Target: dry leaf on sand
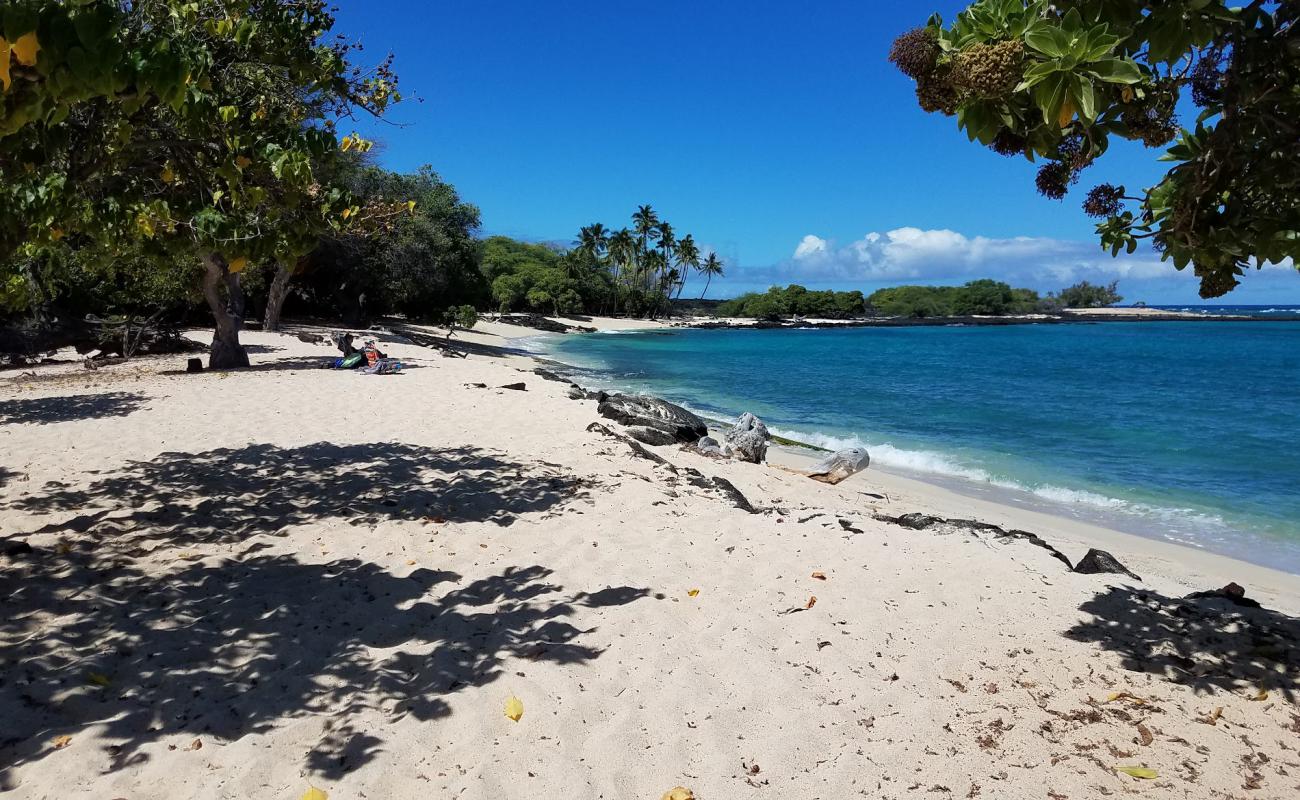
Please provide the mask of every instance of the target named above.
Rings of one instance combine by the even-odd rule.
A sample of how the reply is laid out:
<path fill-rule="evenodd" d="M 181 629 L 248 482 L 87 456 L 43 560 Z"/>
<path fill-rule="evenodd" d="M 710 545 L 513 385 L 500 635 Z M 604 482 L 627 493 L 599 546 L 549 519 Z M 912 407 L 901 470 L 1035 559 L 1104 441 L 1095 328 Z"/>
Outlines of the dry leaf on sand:
<path fill-rule="evenodd" d="M 684 787 L 678 786 L 663 794 L 661 800 L 695 800 L 695 796 L 691 790 Z"/>
<path fill-rule="evenodd" d="M 524 708 L 522 700 L 512 695 L 506 701 L 504 707 L 504 713 L 506 717 L 516 722 L 520 720 L 524 712 Z"/>
<path fill-rule="evenodd" d="M 315 787 L 311 787 L 301 796 L 300 800 L 328 800 L 328 794 L 324 791 Z"/>
<path fill-rule="evenodd" d="M 815 571 L 810 575 L 814 579 L 826 581 L 827 577 L 824 572 L 819 571 Z"/>
<path fill-rule="evenodd" d="M 73 738 L 69 735 L 61 735 L 52 740 L 52 744 L 54 748 L 59 749 L 66 748 L 71 742 Z"/>
<path fill-rule="evenodd" d="M 1158 774 L 1154 769 L 1138 766 L 1122 766 L 1117 767 L 1118 771 L 1122 772 L 1136 778 L 1146 780 L 1152 780 L 1157 778 Z"/>
<path fill-rule="evenodd" d="M 695 597 L 699 595 L 700 591 L 698 588 L 693 588 L 689 590 L 688 589 L 687 593 L 689 597 Z"/>
<path fill-rule="evenodd" d="M 809 609 L 813 608 L 817 601 L 817 597 L 815 596 L 810 596 L 805 606 L 805 609 Z"/>

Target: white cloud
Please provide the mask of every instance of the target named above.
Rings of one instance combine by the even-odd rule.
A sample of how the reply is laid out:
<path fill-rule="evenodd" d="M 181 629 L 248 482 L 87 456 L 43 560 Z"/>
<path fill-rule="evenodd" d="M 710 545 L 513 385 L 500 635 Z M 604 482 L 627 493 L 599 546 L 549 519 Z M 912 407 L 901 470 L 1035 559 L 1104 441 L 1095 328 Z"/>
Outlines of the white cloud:
<path fill-rule="evenodd" d="M 1026 284 L 1045 283 L 1055 285 L 1082 279 L 1148 278 L 1167 277 L 1173 268 L 1150 253 L 1113 258 L 1095 242 L 1076 242 L 1044 238 L 1020 237 L 1001 239 L 966 235 L 947 229 L 931 230 L 907 227 L 882 233 L 874 232 L 843 246 L 814 235 L 805 236 L 797 246 L 791 259 L 773 267 L 771 271 L 808 281 L 859 281 L 863 282 L 965 280 L 988 277 Z"/>

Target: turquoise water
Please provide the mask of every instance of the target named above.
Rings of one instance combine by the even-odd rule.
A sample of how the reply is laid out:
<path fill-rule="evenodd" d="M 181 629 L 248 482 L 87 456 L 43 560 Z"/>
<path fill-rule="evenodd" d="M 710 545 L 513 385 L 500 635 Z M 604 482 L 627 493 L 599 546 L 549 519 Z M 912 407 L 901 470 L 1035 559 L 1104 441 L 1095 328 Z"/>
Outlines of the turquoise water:
<path fill-rule="evenodd" d="M 1300 323 L 1190 323 L 1121 323 L 998 327 L 928 327 L 827 330 L 688 330 L 553 337 L 542 344 L 553 357 L 577 367 L 575 379 L 582 384 L 653 393 L 718 418 L 754 411 L 778 432 L 828 447 L 860 443 L 870 448 L 873 464 L 941 482 L 966 492 L 1034 506 L 1300 573 L 1300 462 L 1295 453 L 1300 424 Z"/>

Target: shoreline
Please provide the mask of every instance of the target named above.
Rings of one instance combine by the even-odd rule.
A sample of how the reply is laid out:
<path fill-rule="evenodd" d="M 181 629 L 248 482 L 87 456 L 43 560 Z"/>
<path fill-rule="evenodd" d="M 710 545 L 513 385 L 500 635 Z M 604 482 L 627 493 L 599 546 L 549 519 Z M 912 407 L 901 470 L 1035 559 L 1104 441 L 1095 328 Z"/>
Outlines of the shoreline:
<path fill-rule="evenodd" d="M 252 368 L 185 373 L 185 355 L 146 357 L 92 371 L 69 362 L 0 374 L 0 590 L 7 612 L 0 637 L 0 715 L 0 790 L 22 798 L 79 795 L 155 800 L 300 797 L 313 787 L 332 797 L 656 797 L 684 785 L 701 798 L 777 795 L 803 800 L 853 797 L 990 796 L 1119 796 L 1139 790 L 1152 800 L 1235 795 L 1248 779 L 1262 800 L 1293 795 L 1294 727 L 1300 715 L 1300 587 L 1294 576 L 981 499 L 872 468 L 832 487 L 781 469 L 799 458 L 772 447 L 769 466 L 711 459 L 675 445 L 634 448 L 590 398 L 573 399 L 567 383 L 539 376 L 537 357 L 511 345 L 520 328 L 488 322 L 451 340 L 467 357 L 448 358 L 437 328 L 364 332 L 407 367 L 395 376 L 320 368 L 335 357 L 319 326 L 291 325 L 285 333 L 247 332 Z M 1091 547 L 1107 550 L 1138 576 L 1073 570 Z M 1263 609 L 1219 597 L 1188 598 L 1237 581 Z M 1122 769 L 1134 764 L 1159 773 L 1140 784 Z M 914 525 L 916 512 L 944 519 Z M 515 699 L 523 716 L 502 712 Z"/>
<path fill-rule="evenodd" d="M 1213 560 L 1222 559 L 1242 574 L 1255 574 L 1275 592 L 1285 594 L 1285 581 L 1300 579 L 1300 571 L 1292 572 L 1185 542 L 1171 540 L 1152 527 L 1142 531 L 1144 518 L 1135 511 L 1130 526 L 1115 518 L 1123 512 L 1084 509 L 1072 514 L 1070 504 L 1038 497 L 1028 489 L 982 482 L 967 478 L 882 465 L 873 461 L 869 470 L 849 481 L 871 474 L 888 476 L 888 481 L 910 489 L 914 495 L 919 484 L 934 493 L 942 493 L 945 508 L 960 509 L 963 501 L 975 504 L 987 515 L 1010 527 L 1029 527 L 1028 518 L 1041 527 L 1066 530 L 1065 538 L 1081 545 L 1091 542 L 1101 549 L 1123 546 L 1126 551 L 1153 557 L 1167 566 L 1157 567 L 1172 577 L 1179 569 L 1167 565 L 1176 564 L 1181 556 L 1200 573 L 1223 572 L 1213 568 Z M 805 467 L 834 451 L 790 437 L 773 434 L 768 462 L 791 468 Z M 577 333 L 583 335 L 686 327 L 669 323 L 645 324 L 626 329 L 617 326 L 622 320 L 611 318 L 595 331 Z M 572 372 L 582 372 L 585 368 L 557 360 L 549 353 L 527 352 L 541 364 L 561 368 L 566 380 L 573 380 Z M 708 426 L 711 435 L 724 433 L 731 423 L 696 411 Z M 597 387 L 581 386 L 586 390 L 601 390 Z M 929 514 L 928 509 L 915 509 Z"/>
<path fill-rule="evenodd" d="M 1068 310 L 1057 314 L 1039 313 L 998 316 L 959 316 L 916 318 L 892 317 L 841 319 L 794 319 L 764 320 L 749 318 L 723 318 L 699 316 L 672 319 L 667 327 L 726 330 L 869 328 L 924 327 L 992 327 L 1033 325 L 1192 322 L 1221 323 L 1270 322 L 1300 322 L 1300 313 L 1277 316 L 1259 316 L 1203 313 L 1137 308 L 1106 308 L 1083 310 Z"/>

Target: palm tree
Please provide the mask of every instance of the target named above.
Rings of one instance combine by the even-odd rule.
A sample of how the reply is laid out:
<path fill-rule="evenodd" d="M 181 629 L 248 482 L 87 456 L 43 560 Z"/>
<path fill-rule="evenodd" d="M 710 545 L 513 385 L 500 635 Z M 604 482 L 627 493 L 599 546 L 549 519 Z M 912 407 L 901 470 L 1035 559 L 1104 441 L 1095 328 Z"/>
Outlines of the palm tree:
<path fill-rule="evenodd" d="M 658 217 L 649 204 L 639 206 L 637 211 L 632 215 L 633 227 L 639 238 L 640 254 L 644 255 L 647 250 L 647 240 L 656 230 L 659 223 Z"/>
<path fill-rule="evenodd" d="M 681 268 L 680 275 L 676 296 L 680 296 L 691 269 L 700 269 L 700 252 L 691 234 L 687 234 L 677 244 L 676 264 Z"/>
<path fill-rule="evenodd" d="M 614 279 L 616 290 L 623 283 L 626 269 L 633 264 L 637 246 L 636 238 L 629 228 L 623 228 L 609 236 L 607 250 L 611 262 L 614 268 Z"/>
<path fill-rule="evenodd" d="M 717 258 L 716 254 L 710 252 L 699 269 L 706 277 L 706 282 L 704 290 L 699 299 L 703 299 L 713 276 L 723 276 L 723 263 Z"/>
<path fill-rule="evenodd" d="M 676 245 L 676 240 L 671 224 L 666 221 L 661 221 L 657 227 L 657 237 L 659 242 L 659 246 L 663 256 L 663 267 L 661 268 L 665 271 L 673 264 L 673 255 Z"/>
<path fill-rule="evenodd" d="M 597 222 L 581 229 L 579 236 L 574 243 L 579 249 L 594 260 L 600 260 L 606 252 L 609 242 L 609 232 L 602 223 Z"/>

